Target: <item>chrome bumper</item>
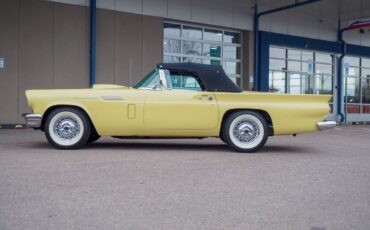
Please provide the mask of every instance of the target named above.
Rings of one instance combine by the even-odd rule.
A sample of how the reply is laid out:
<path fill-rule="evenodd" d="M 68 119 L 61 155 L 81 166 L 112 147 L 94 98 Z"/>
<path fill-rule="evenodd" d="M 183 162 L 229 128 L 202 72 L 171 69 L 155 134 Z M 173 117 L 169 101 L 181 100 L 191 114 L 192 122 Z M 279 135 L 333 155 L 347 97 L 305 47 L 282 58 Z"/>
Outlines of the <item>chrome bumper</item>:
<path fill-rule="evenodd" d="M 319 122 L 318 121 L 317 126 L 320 130 L 330 129 L 336 127 L 336 122 L 334 121 L 321 121 L 323 122 Z"/>
<path fill-rule="evenodd" d="M 24 116 L 26 124 L 27 127 L 37 129 L 41 127 L 42 117 L 42 115 L 40 114 L 25 114 Z"/>

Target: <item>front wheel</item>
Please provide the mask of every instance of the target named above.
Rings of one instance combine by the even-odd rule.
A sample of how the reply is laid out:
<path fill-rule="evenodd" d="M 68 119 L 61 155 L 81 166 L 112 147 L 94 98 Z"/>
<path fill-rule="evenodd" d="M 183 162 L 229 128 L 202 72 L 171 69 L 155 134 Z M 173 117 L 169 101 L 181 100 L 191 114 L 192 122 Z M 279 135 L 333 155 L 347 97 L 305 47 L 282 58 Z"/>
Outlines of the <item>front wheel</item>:
<path fill-rule="evenodd" d="M 227 117 L 223 129 L 223 137 L 228 146 L 236 151 L 250 153 L 255 152 L 262 148 L 266 142 L 268 137 L 268 128 L 267 123 L 263 116 L 258 113 L 251 111 L 240 111 L 234 113 Z"/>
<path fill-rule="evenodd" d="M 89 139 L 91 130 L 91 126 L 89 121 L 85 114 L 79 110 L 74 108 L 59 108 L 52 111 L 48 116 L 45 123 L 45 133 L 46 137 L 51 144 L 55 147 L 59 149 L 76 149 L 82 147 L 86 144 Z"/>

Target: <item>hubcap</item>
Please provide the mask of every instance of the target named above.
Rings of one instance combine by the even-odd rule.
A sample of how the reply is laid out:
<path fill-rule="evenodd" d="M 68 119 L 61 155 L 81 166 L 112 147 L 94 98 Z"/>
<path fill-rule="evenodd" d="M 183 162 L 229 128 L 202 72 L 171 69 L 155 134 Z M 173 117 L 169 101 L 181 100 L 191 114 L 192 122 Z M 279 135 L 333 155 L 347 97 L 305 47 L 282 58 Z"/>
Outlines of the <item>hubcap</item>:
<path fill-rule="evenodd" d="M 78 122 L 74 119 L 71 117 L 61 117 L 55 122 L 54 127 L 54 133 L 60 138 L 64 140 L 70 140 L 72 139 L 78 135 L 80 131 L 80 127 Z"/>
<path fill-rule="evenodd" d="M 234 127 L 233 132 L 233 136 L 239 141 L 245 143 L 253 142 L 260 134 L 260 132 L 258 126 L 254 121 L 248 120 L 240 120 Z"/>

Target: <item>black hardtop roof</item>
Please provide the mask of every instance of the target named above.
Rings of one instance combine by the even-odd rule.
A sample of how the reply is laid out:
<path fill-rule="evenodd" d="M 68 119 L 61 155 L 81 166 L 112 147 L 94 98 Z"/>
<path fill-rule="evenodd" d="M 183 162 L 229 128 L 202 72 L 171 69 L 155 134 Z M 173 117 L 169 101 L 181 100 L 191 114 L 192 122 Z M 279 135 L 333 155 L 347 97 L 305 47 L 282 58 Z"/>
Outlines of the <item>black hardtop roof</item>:
<path fill-rule="evenodd" d="M 196 73 L 204 87 L 206 91 L 216 92 L 241 92 L 240 88 L 226 75 L 222 67 L 218 65 L 212 65 L 193 63 L 187 62 L 189 63 L 161 63 L 157 65 L 158 68 L 163 69 L 174 70 L 188 72 Z"/>

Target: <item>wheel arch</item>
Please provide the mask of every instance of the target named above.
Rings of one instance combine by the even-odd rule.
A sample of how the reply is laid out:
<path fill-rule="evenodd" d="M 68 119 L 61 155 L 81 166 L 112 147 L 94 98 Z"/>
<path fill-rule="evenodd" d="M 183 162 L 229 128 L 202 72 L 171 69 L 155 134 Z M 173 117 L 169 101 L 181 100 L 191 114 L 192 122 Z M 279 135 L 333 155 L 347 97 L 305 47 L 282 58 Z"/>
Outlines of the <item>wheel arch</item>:
<path fill-rule="evenodd" d="M 44 126 L 47 118 L 52 111 L 56 109 L 63 108 L 73 108 L 78 110 L 84 114 L 85 114 L 91 125 L 91 132 L 93 132 L 97 133 L 96 129 L 93 122 L 92 121 L 90 116 L 87 111 L 83 108 L 79 106 L 75 105 L 63 104 L 59 104 L 61 105 L 53 105 L 47 108 L 43 114 L 41 124 L 40 130 L 44 131 Z"/>
<path fill-rule="evenodd" d="M 221 138 L 222 134 L 223 128 L 227 117 L 236 112 L 243 111 L 250 111 L 255 112 L 263 116 L 265 119 L 268 125 L 269 131 L 269 136 L 273 136 L 274 134 L 273 122 L 271 117 L 269 113 L 267 111 L 258 109 L 240 108 L 236 108 L 238 109 L 231 109 L 226 111 L 223 115 L 222 119 L 219 134 Z"/>

